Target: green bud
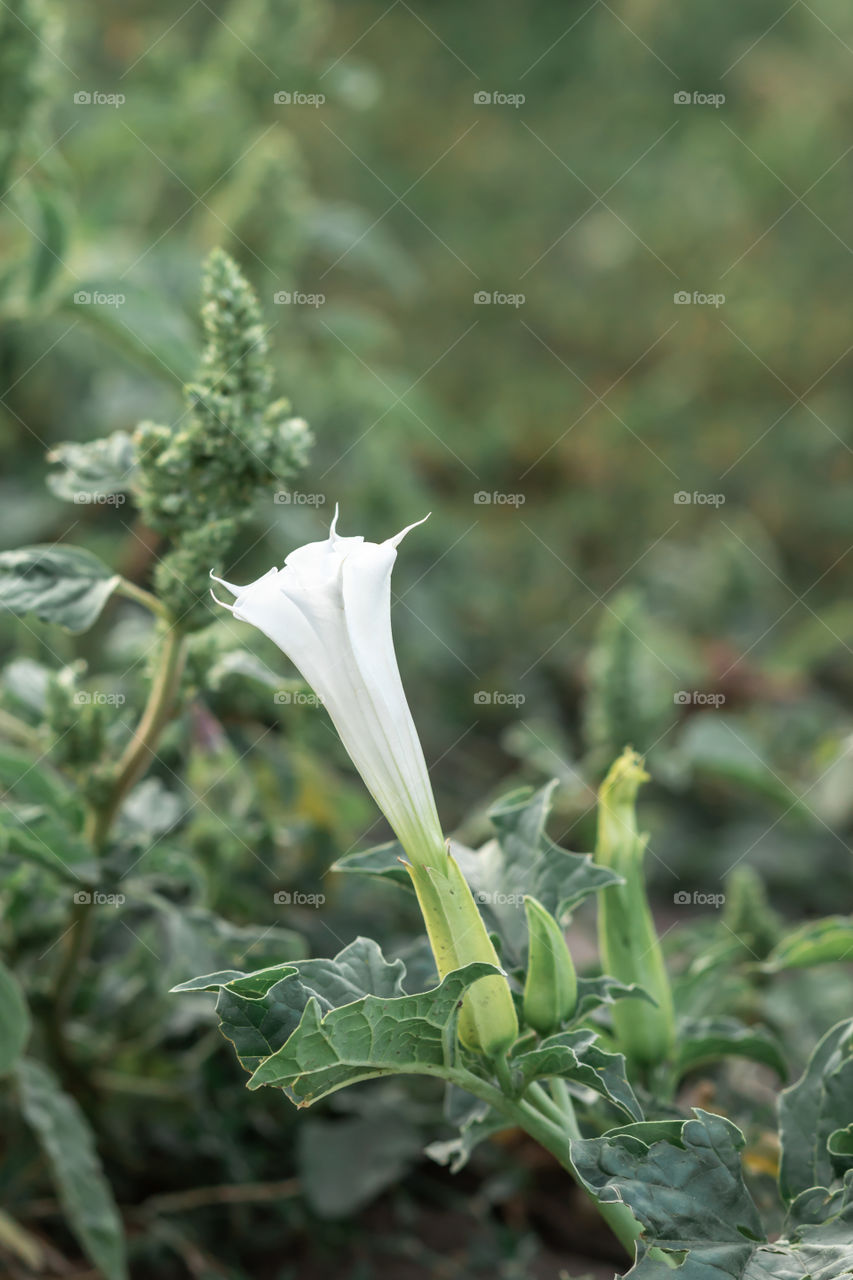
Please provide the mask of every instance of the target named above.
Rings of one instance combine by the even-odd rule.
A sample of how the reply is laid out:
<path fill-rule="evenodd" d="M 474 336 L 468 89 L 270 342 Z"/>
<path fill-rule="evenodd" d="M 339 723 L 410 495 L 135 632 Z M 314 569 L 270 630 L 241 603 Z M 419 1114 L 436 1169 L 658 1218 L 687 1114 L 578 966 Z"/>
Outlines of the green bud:
<path fill-rule="evenodd" d="M 408 866 L 424 919 L 440 978 L 472 962 L 481 961 L 500 967 L 499 960 L 468 884 L 454 859 L 448 853 L 441 867 L 416 864 Z M 467 1048 L 493 1058 L 504 1052 L 518 1037 L 518 1024 L 514 1005 L 507 980 L 502 974 L 482 978 L 465 992 L 458 1022 L 458 1036 Z"/>
<path fill-rule="evenodd" d="M 637 832 L 636 797 L 640 785 L 649 779 L 640 756 L 628 747 L 611 768 L 599 791 L 596 861 L 620 874 L 626 883 L 605 888 L 599 896 L 598 932 L 602 964 L 607 973 L 624 983 L 638 983 L 657 1001 L 657 1008 L 642 1001 L 629 999 L 617 1002 L 613 1011 L 614 1025 L 621 1048 L 631 1061 L 648 1067 L 666 1059 L 674 1046 L 674 1019 L 671 988 L 647 898 L 643 868 L 644 855 L 648 837 Z"/>
<path fill-rule="evenodd" d="M 575 1009 L 577 1002 L 577 979 L 574 964 L 562 931 L 556 919 L 534 898 L 528 895 L 524 899 L 529 935 L 528 962 L 523 1001 L 524 1021 L 541 1035 L 546 1036 L 556 1032 Z"/>

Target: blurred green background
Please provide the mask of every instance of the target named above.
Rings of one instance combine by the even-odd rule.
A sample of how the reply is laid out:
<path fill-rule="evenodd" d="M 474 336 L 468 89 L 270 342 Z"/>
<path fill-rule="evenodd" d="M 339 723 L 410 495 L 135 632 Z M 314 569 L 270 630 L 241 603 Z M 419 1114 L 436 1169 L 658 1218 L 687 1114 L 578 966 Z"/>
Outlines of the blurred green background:
<path fill-rule="evenodd" d="M 87 546 L 145 585 L 159 546 L 123 507 L 63 504 L 45 485 L 46 454 L 61 441 L 95 439 L 148 418 L 175 422 L 199 355 L 198 296 L 202 259 L 219 244 L 238 261 L 260 297 L 278 385 L 316 435 L 311 462 L 289 503 L 270 500 L 224 576 L 249 581 L 302 542 L 322 537 L 337 502 L 343 530 L 380 540 L 431 510 L 400 553 L 393 618 L 400 662 L 447 826 L 476 839 L 485 803 L 512 781 L 560 777 L 555 836 L 589 848 L 592 787 L 626 741 L 647 754 L 654 781 L 644 816 L 652 831 L 650 869 L 664 913 L 678 890 L 715 892 L 735 864 L 758 868 L 778 909 L 793 915 L 833 909 L 851 887 L 849 839 L 853 810 L 853 604 L 849 596 L 853 451 L 851 358 L 853 14 L 840 0 L 669 5 L 660 0 L 426 5 L 268 0 L 184 4 L 11 1 L 0 9 L 1 214 L 0 537 L 3 547 L 65 539 Z M 270 694 L 225 676 L 199 712 L 220 722 L 196 761 L 200 795 L 223 773 L 221 801 L 265 847 L 280 879 L 301 858 L 317 884 L 334 856 L 384 834 L 320 712 L 272 707 Z M 3 619 L 3 650 L 51 666 L 81 658 L 123 674 L 143 645 L 130 626 L 73 638 Z M 251 861 L 217 824 L 217 791 L 194 818 L 193 848 L 222 850 L 239 887 L 224 879 L 219 900 L 238 925 L 252 917 Z M 378 909 L 368 894 L 331 919 L 346 938 Z M 246 720 L 276 727 L 241 771 L 226 770 L 255 740 Z M 231 623 L 226 633 L 280 670 L 281 656 Z M 305 922 L 314 946 L 328 949 L 327 924 Z M 224 1164 L 233 1178 L 253 1162 L 231 1152 Z M 259 784 L 268 808 L 263 822 L 250 811 Z"/>

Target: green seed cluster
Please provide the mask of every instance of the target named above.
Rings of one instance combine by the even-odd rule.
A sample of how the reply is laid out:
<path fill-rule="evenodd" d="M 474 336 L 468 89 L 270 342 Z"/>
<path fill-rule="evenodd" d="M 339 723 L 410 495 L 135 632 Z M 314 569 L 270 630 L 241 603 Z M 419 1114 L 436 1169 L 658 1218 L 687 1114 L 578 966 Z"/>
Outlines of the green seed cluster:
<path fill-rule="evenodd" d="M 262 492 L 283 486 L 305 463 L 311 436 L 305 422 L 292 416 L 288 400 L 271 400 L 272 384 L 266 340 L 256 296 L 227 253 L 216 249 L 206 262 L 202 314 L 206 345 L 197 379 L 186 388 L 187 411 L 175 428 L 144 421 L 134 436 L 138 459 L 136 498 L 145 524 L 170 540 L 173 548 L 160 560 L 154 577 L 157 593 L 183 626 L 204 625 L 207 572 L 213 564 L 221 563 L 238 532 L 250 518 Z"/>

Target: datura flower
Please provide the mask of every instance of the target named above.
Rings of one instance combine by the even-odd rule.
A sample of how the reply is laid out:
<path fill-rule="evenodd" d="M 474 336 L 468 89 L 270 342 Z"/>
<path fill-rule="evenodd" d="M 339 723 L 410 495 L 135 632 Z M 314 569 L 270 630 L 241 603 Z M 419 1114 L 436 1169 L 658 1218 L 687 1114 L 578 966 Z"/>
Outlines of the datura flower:
<path fill-rule="evenodd" d="M 337 534 L 337 509 L 327 540 L 303 546 L 287 555 L 283 569 L 273 568 L 256 581 L 241 588 L 211 575 L 236 597 L 229 607 L 234 617 L 255 625 L 284 651 L 321 700 L 358 772 L 394 831 L 410 861 L 408 868 L 421 906 L 440 976 L 476 960 L 500 965 L 468 885 L 446 847 L 423 754 L 399 674 L 392 638 L 390 578 L 400 542 L 421 520 L 380 544 Z M 505 1049 L 517 1036 L 517 1021 L 510 992 L 504 976 L 483 977 L 466 995 L 459 1021 L 459 1035 L 467 1046 L 493 1055 Z"/>

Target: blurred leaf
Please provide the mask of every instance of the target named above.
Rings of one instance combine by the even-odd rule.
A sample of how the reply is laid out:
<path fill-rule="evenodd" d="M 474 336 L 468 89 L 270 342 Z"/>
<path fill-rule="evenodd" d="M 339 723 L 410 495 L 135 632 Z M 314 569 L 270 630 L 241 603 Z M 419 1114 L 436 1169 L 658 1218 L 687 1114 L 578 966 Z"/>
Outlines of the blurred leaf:
<path fill-rule="evenodd" d="M 848 1020 L 832 1028 L 819 1042 L 801 1078 L 781 1094 L 779 1105 L 779 1124 L 782 1149 L 779 1176 L 780 1191 L 787 1201 L 812 1187 L 830 1187 L 835 1175 L 834 1163 L 828 1149 L 829 1138 L 839 1129 L 849 1124 L 853 1089 L 853 1020 Z"/>
<path fill-rule="evenodd" d="M 356 1213 L 383 1191 L 403 1177 L 415 1159 L 420 1156 L 423 1144 L 420 1130 L 403 1114 L 386 1113 L 377 1116 L 345 1118 L 337 1120 L 306 1118 L 298 1129 L 298 1160 L 301 1183 L 310 1206 L 320 1218 L 338 1218 Z"/>
<path fill-rule="evenodd" d="M 52 492 L 66 501 L 78 501 L 82 499 L 128 493 L 132 485 L 136 454 L 131 436 L 124 431 L 118 431 L 107 437 L 83 443 L 67 442 L 56 445 L 48 455 L 48 461 L 63 469 L 48 472 L 47 483 Z"/>
<path fill-rule="evenodd" d="M 767 799 L 793 813 L 808 816 L 809 812 L 799 798 L 768 763 L 760 745 L 750 740 L 749 730 L 735 719 L 716 711 L 700 713 L 692 717 L 685 729 L 680 746 L 684 760 L 698 776 L 732 783 L 759 798 Z"/>
<path fill-rule="evenodd" d="M 82 548 L 58 544 L 31 547 L 0 553 L 0 606 L 18 615 L 33 614 L 43 621 L 60 625 L 71 631 L 85 631 L 95 622 L 120 579 L 93 554 Z"/>
<path fill-rule="evenodd" d="M 786 969 L 809 967 L 837 961 L 853 960 L 853 917 L 835 916 L 805 923 L 787 932 L 770 953 L 764 967 L 770 972 L 779 972 Z"/>
<path fill-rule="evenodd" d="M 31 299 L 37 300 L 46 292 L 58 272 L 63 269 L 68 238 L 69 218 L 67 203 L 56 188 L 39 185 L 32 188 L 36 206 L 38 228 L 34 233 L 34 243 L 30 274 L 29 294 Z"/>
<path fill-rule="evenodd" d="M 747 1026 L 733 1018 L 709 1017 L 698 1019 L 685 1019 L 679 1023 L 675 1056 L 675 1071 L 681 1076 L 698 1067 L 728 1056 L 744 1057 L 771 1067 L 784 1080 L 787 1076 L 787 1065 L 780 1045 L 767 1031 Z"/>
<path fill-rule="evenodd" d="M 2 677 L 3 683 L 14 701 L 34 715 L 41 717 L 44 713 L 46 696 L 50 675 L 48 668 L 30 658 L 20 658 L 10 662 L 3 668 Z"/>
<path fill-rule="evenodd" d="M 29 1011 L 23 993 L 17 980 L 4 964 L 0 963 L 0 1076 L 5 1076 L 13 1067 L 26 1046 L 30 1031 L 30 1020 Z"/>
<path fill-rule="evenodd" d="M 58 813 L 39 806 L 12 806 L 7 804 L 0 809 L 0 849 L 37 864 L 75 885 L 94 881 L 98 873 L 98 867 L 91 848 L 80 836 L 73 832 Z"/>
<path fill-rule="evenodd" d="M 26 1059 L 18 1065 L 17 1074 L 24 1116 L 36 1134 L 47 1156 L 58 1195 L 71 1228 L 87 1256 L 108 1280 L 128 1280 L 122 1223 L 109 1185 L 102 1170 L 89 1124 L 74 1099 L 62 1092 L 54 1076 L 40 1063 Z"/>
<path fill-rule="evenodd" d="M 482 1103 L 479 1108 L 466 1118 L 461 1126 L 459 1135 L 449 1140 L 431 1142 L 425 1149 L 428 1156 L 439 1164 L 448 1166 L 452 1174 L 458 1173 L 467 1163 L 476 1145 L 497 1133 L 513 1127 L 504 1116 Z"/>

